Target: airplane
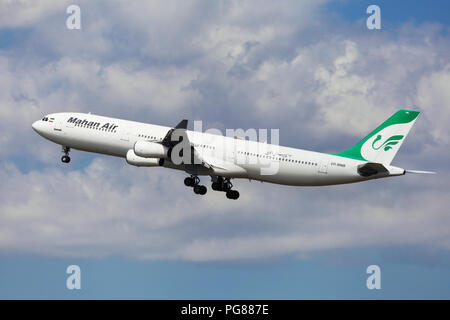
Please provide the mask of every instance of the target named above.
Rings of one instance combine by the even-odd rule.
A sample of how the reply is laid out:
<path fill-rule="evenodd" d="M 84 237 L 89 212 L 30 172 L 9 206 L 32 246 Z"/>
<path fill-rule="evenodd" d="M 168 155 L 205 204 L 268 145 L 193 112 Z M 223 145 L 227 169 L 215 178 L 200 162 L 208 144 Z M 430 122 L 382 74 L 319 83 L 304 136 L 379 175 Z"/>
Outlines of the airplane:
<path fill-rule="evenodd" d="M 212 190 L 225 192 L 227 198 L 235 200 L 239 198 L 239 192 L 232 187 L 231 179 L 246 179 L 291 186 L 320 186 L 345 184 L 415 173 L 433 174 L 434 172 L 403 169 L 390 164 L 421 112 L 403 109 L 398 111 L 355 145 L 347 150 L 332 154 L 328 154 L 270 144 L 241 138 L 188 130 L 188 120 L 182 120 L 175 128 L 107 117 L 88 113 L 63 112 L 50 114 L 33 123 L 32 127 L 39 135 L 61 146 L 64 154 L 60 160 L 64 163 L 70 163 L 69 151 L 73 149 L 125 158 L 128 164 L 140 167 L 155 167 L 159 166 L 172 169 L 183 170 L 190 175 L 184 181 L 185 186 L 192 187 L 195 194 L 205 195 L 208 187 L 200 184 L 200 176 L 211 176 Z"/>

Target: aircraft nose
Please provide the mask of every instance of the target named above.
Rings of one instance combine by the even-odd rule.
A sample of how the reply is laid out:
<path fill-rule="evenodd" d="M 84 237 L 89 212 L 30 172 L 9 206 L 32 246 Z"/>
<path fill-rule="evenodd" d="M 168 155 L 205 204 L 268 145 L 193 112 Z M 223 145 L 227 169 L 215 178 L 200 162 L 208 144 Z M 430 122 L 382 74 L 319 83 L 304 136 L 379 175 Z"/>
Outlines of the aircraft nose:
<path fill-rule="evenodd" d="M 39 121 L 35 121 L 32 125 L 32 127 L 35 131 L 39 133 Z"/>

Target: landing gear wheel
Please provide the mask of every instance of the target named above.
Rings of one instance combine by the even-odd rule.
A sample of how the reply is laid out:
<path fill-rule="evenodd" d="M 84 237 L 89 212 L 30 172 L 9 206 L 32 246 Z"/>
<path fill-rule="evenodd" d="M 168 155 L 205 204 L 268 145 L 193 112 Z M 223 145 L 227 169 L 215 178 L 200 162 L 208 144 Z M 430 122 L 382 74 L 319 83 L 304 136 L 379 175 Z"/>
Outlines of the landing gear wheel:
<path fill-rule="evenodd" d="M 230 178 L 217 177 L 217 179 L 212 181 L 211 188 L 215 191 L 222 191 L 226 192 L 232 189 L 233 186 L 230 180 Z"/>
<path fill-rule="evenodd" d="M 226 196 L 228 199 L 232 199 L 235 200 L 239 198 L 239 192 L 235 190 L 229 190 L 226 192 Z"/>
<path fill-rule="evenodd" d="M 61 161 L 64 163 L 68 163 L 70 162 L 69 151 L 70 153 L 70 148 L 65 146 L 62 146 L 62 151 L 64 154 L 64 156 L 62 156 Z"/>
<path fill-rule="evenodd" d="M 194 189 L 194 193 L 202 195 L 206 194 L 207 190 L 206 186 L 200 185 L 196 185 L 195 187 L 194 185 L 193 191 Z"/>
<path fill-rule="evenodd" d="M 193 187 L 195 184 L 195 180 L 193 178 L 189 177 L 188 177 L 184 179 L 184 184 L 189 187 Z"/>
<path fill-rule="evenodd" d="M 184 184 L 189 187 L 193 187 L 193 190 L 195 194 L 198 194 L 203 195 L 207 193 L 207 189 L 206 186 L 200 185 L 199 186 L 200 180 L 197 175 L 191 175 L 191 176 L 184 179 Z"/>
<path fill-rule="evenodd" d="M 228 180 L 224 182 L 222 186 L 222 191 L 228 192 L 229 191 L 230 191 L 233 186 L 229 180 Z"/>
<path fill-rule="evenodd" d="M 70 157 L 66 155 L 64 156 L 62 156 L 61 161 L 64 163 L 69 163 L 70 161 Z"/>
<path fill-rule="evenodd" d="M 184 179 L 184 184 L 189 187 L 194 187 L 199 184 L 200 180 L 197 176 L 193 175 L 191 175 L 191 176 Z"/>

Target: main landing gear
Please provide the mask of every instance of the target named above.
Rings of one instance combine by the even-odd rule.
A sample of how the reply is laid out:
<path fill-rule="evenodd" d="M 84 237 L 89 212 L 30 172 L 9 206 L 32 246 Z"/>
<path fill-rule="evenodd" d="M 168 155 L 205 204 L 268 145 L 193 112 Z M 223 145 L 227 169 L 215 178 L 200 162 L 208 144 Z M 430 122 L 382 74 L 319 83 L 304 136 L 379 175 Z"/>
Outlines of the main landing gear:
<path fill-rule="evenodd" d="M 235 200 L 239 198 L 239 192 L 236 190 L 232 190 L 233 185 L 230 181 L 230 178 L 217 177 L 217 179 L 213 181 L 211 186 L 213 190 L 226 192 L 226 198 L 231 199 Z"/>
<path fill-rule="evenodd" d="M 184 183 L 185 185 L 189 187 L 193 187 L 193 190 L 195 194 L 203 195 L 207 193 L 207 189 L 206 186 L 202 185 L 199 185 L 200 181 L 200 180 L 197 176 L 193 175 L 190 176 L 192 177 L 189 177 L 185 178 Z"/>
<path fill-rule="evenodd" d="M 64 163 L 69 163 L 71 159 L 70 159 L 69 155 L 70 149 L 71 148 L 63 146 L 62 149 L 63 154 L 64 152 L 64 156 L 61 157 L 61 161 Z"/>
<path fill-rule="evenodd" d="M 217 177 L 213 177 L 213 181 L 211 186 L 213 190 L 225 192 L 227 198 L 235 200 L 239 198 L 239 192 L 236 190 L 232 190 L 233 186 L 231 182 L 230 183 L 230 178 Z M 197 175 L 192 175 L 184 179 L 184 184 L 189 187 L 193 187 L 194 193 L 202 195 L 206 194 L 207 190 L 206 186 L 199 184 L 200 180 Z"/>

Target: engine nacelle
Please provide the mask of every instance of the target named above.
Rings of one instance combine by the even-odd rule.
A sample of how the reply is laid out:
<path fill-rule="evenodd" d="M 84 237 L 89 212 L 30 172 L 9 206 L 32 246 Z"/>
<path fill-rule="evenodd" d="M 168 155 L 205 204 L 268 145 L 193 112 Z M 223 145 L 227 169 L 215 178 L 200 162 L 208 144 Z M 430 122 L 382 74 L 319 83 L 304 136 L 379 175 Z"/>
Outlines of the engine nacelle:
<path fill-rule="evenodd" d="M 155 158 L 147 158 L 141 157 L 136 155 L 133 149 L 131 149 L 127 152 L 126 156 L 126 160 L 128 164 L 140 167 L 142 166 L 146 167 L 150 167 L 159 166 L 159 160 L 161 159 Z"/>
<path fill-rule="evenodd" d="M 151 142 L 147 141 L 137 141 L 134 146 L 134 152 L 137 156 L 147 158 L 168 158 L 168 148 L 158 143 Z"/>

